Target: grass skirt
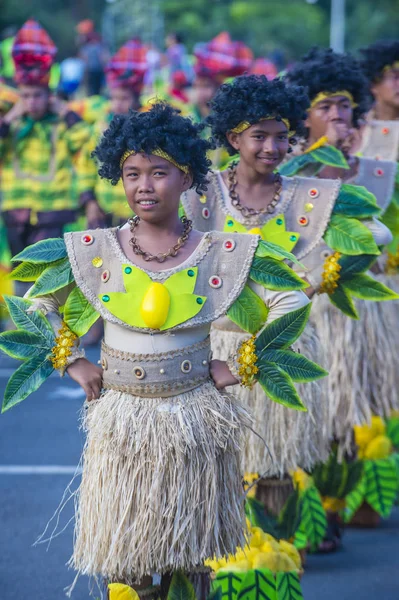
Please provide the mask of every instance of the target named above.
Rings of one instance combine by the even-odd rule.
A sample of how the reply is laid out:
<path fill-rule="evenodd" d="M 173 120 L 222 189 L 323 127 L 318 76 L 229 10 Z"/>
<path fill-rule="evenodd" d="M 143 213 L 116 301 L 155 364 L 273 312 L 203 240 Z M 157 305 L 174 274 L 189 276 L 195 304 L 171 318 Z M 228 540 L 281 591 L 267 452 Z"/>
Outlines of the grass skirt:
<path fill-rule="evenodd" d="M 346 316 L 332 305 L 324 293 L 314 299 L 310 320 L 315 324 L 319 336 L 323 341 L 327 357 L 327 367 L 329 374 L 327 381 L 330 410 L 330 427 L 339 443 L 341 453 L 351 451 L 353 426 L 369 422 L 372 414 L 388 416 L 392 409 L 398 408 L 399 372 L 398 354 L 399 301 L 373 302 L 360 300 L 355 303 L 360 316 L 359 320 L 354 320 Z M 392 288 L 398 288 L 398 279 L 382 275 L 373 277 Z"/>
<path fill-rule="evenodd" d="M 244 472 L 256 472 L 265 478 L 277 477 L 281 478 L 291 470 L 298 468 L 311 469 L 315 463 L 327 459 L 330 445 L 330 436 L 326 425 L 328 418 L 324 379 L 315 383 L 300 384 L 296 387 L 309 412 L 301 412 L 288 408 L 269 399 L 258 383 L 251 389 L 236 385 L 234 392 L 249 411 L 254 420 L 254 429 L 258 435 L 251 431 L 247 431 L 242 466 Z M 212 328 L 211 333 L 211 345 L 214 357 L 223 360 L 235 352 L 239 343 L 248 338 L 249 334 Z M 306 357 L 323 365 L 323 351 L 319 340 L 315 334 L 313 327 L 308 324 L 299 340 L 295 345 L 295 350 L 299 350 Z"/>
<path fill-rule="evenodd" d="M 77 502 L 74 553 L 70 563 L 80 574 L 100 575 L 109 580 L 133 585 L 149 574 L 170 572 L 179 569 L 191 572 L 207 558 L 235 552 L 237 546 L 243 544 L 245 526 L 243 493 L 240 464 L 240 440 L 243 427 L 251 425 L 248 415 L 231 396 L 218 392 L 212 383 L 208 382 L 195 389 L 169 398 L 138 397 L 109 389 L 98 400 L 87 405 L 83 423 L 87 436 L 83 457 L 83 473 Z"/>

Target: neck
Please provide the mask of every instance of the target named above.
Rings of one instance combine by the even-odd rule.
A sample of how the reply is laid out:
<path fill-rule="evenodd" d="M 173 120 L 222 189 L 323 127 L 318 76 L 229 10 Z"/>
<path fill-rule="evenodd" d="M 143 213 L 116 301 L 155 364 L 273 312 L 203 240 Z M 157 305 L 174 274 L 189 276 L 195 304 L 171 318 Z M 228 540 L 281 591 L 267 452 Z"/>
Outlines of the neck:
<path fill-rule="evenodd" d="M 237 166 L 237 179 L 240 185 L 243 187 L 249 188 L 258 185 L 262 185 L 273 184 L 275 180 L 275 176 L 273 172 L 266 174 L 262 174 L 256 171 L 254 168 L 240 160 Z"/>
<path fill-rule="evenodd" d="M 137 231 L 141 236 L 152 237 L 155 239 L 170 237 L 176 237 L 180 236 L 183 228 L 182 223 L 177 214 L 174 214 L 158 223 L 152 223 L 141 219 L 138 226 Z"/>
<path fill-rule="evenodd" d="M 399 107 L 394 106 L 383 103 L 377 101 L 374 108 L 375 118 L 378 120 L 386 120 L 391 121 L 399 119 Z"/>

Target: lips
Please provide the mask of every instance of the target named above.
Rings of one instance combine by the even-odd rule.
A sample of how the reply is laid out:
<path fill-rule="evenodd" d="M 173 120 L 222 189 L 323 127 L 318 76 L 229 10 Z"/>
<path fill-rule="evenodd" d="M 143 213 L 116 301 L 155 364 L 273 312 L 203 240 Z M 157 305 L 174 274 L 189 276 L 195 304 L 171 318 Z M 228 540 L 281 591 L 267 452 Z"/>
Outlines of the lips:
<path fill-rule="evenodd" d="M 143 198 L 137 201 L 138 202 L 136 203 L 144 207 L 149 206 L 153 206 L 157 204 L 158 202 L 155 200 L 151 198 Z"/>

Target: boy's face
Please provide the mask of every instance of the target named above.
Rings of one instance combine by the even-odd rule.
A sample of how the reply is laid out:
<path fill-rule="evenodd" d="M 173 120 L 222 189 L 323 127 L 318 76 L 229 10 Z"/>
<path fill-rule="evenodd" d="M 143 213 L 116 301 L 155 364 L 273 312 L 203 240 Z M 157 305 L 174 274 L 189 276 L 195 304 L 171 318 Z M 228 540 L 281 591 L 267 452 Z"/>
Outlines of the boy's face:
<path fill-rule="evenodd" d="M 378 103 L 387 105 L 392 108 L 399 109 L 399 69 L 394 68 L 387 71 L 379 82 L 374 84 L 371 89 L 373 95 Z"/>
<path fill-rule="evenodd" d="M 49 99 L 49 89 L 41 86 L 27 85 L 21 85 L 19 89 L 21 99 L 25 109 L 25 114 L 36 120 L 41 119 L 46 113 L 48 109 Z"/>
<path fill-rule="evenodd" d="M 348 128 L 352 127 L 353 115 L 353 110 L 350 100 L 345 96 L 335 96 L 324 99 L 308 110 L 308 117 L 305 124 L 310 130 L 310 137 L 314 139 L 318 139 L 325 136 L 330 123 L 337 124 L 345 124 Z"/>
<path fill-rule="evenodd" d="M 258 173 L 265 175 L 272 173 L 285 157 L 289 146 L 288 131 L 284 122 L 273 119 L 268 119 L 255 124 L 240 134 L 228 133 L 227 137 L 230 143 L 240 154 L 240 161 L 242 161 L 252 168 Z"/>
<path fill-rule="evenodd" d="M 160 223 L 175 217 L 178 213 L 181 194 L 190 187 L 192 179 L 168 161 L 154 155 L 146 155 L 139 153 L 127 158 L 123 165 L 122 174 L 122 179 L 128 203 L 133 212 L 143 220 L 153 224 Z"/>
<path fill-rule="evenodd" d="M 139 108 L 137 100 L 132 90 L 127 88 L 119 87 L 117 88 L 111 89 L 110 93 L 111 107 L 111 112 L 116 115 L 127 115 L 130 109 L 135 109 Z"/>

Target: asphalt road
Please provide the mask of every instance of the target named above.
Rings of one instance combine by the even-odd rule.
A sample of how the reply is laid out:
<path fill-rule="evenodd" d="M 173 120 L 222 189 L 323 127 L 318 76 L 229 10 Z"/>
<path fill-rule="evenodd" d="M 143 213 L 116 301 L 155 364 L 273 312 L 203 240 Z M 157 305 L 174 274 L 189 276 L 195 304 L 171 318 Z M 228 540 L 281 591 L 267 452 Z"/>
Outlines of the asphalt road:
<path fill-rule="evenodd" d="M 62 380 L 55 374 L 33 396 L 0 417 L 0 600 L 62 600 L 65 596 L 64 589 L 74 581 L 74 574 L 66 565 L 72 550 L 73 527 L 70 523 L 66 530 L 48 544 L 33 545 L 46 526 L 58 505 L 78 463 L 84 439 L 79 429 L 79 413 L 83 397 L 78 387 L 66 377 Z M 309 557 L 305 575 L 302 584 L 305 600 L 399 600 L 399 509 L 376 530 L 347 530 L 344 540 L 344 549 L 334 555 Z M 0 391 L 2 396 L 13 363 L 0 355 Z M 72 598 L 76 600 L 89 600 L 89 580 L 83 577 L 77 583 Z M 60 529 L 71 519 L 73 512 L 73 501 L 63 509 Z M 90 351 L 90 359 L 97 360 L 98 351 Z"/>

